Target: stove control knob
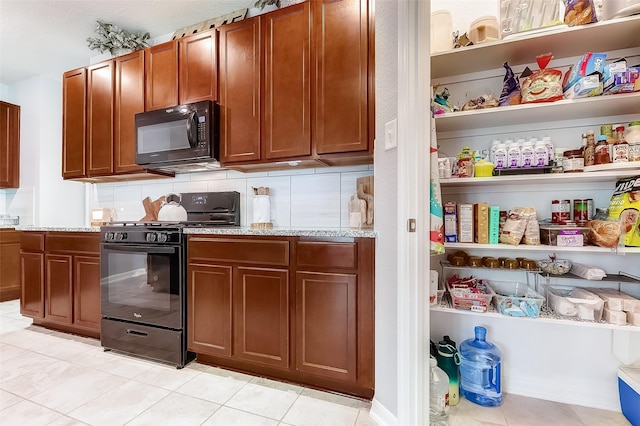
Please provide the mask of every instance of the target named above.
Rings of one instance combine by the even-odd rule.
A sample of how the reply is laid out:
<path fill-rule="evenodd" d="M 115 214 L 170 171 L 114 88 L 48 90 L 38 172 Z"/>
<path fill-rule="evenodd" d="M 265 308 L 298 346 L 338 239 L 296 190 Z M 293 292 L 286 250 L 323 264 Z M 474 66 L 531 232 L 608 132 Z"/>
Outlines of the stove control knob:
<path fill-rule="evenodd" d="M 120 232 L 116 232 L 114 235 L 116 240 L 119 241 L 125 240 L 126 238 L 126 233 Z"/>
<path fill-rule="evenodd" d="M 104 237 L 106 241 L 112 241 L 113 239 L 113 232 L 106 232 Z"/>
<path fill-rule="evenodd" d="M 163 233 L 159 233 L 157 238 L 158 242 L 166 242 L 167 240 L 167 234 Z"/>
<path fill-rule="evenodd" d="M 155 242 L 156 240 L 156 233 L 147 233 L 146 237 L 146 241 L 149 242 Z"/>

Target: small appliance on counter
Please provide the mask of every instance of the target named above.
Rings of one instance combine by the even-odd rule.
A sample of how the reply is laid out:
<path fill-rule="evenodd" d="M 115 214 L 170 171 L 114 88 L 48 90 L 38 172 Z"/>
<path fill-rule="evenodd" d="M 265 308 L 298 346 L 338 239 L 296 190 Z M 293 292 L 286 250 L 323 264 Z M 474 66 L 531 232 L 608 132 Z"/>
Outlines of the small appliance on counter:
<path fill-rule="evenodd" d="M 6 214 L 0 214 L 0 227 L 16 226 L 19 225 L 19 216 L 13 216 Z"/>
<path fill-rule="evenodd" d="M 114 209 L 106 208 L 97 208 L 91 210 L 91 218 L 90 223 L 91 227 L 97 227 L 107 225 L 115 220 L 115 213 Z"/>

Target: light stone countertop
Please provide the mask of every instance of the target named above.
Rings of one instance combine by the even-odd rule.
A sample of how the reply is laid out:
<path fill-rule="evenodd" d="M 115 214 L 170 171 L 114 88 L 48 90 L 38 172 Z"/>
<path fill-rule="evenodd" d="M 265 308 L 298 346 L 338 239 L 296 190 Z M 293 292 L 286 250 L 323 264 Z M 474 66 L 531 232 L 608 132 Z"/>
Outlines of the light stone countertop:
<path fill-rule="evenodd" d="M 213 227 L 198 227 L 184 227 L 184 234 L 234 235 L 280 236 L 326 237 L 368 238 L 377 238 L 376 232 L 372 230 L 342 229 L 325 229 L 321 230 L 303 229 L 289 229 L 283 228 L 259 230 L 246 227 L 233 228 Z M 100 227 L 63 227 L 45 226 L 17 225 L 14 229 L 22 231 L 59 232 L 100 232 Z"/>

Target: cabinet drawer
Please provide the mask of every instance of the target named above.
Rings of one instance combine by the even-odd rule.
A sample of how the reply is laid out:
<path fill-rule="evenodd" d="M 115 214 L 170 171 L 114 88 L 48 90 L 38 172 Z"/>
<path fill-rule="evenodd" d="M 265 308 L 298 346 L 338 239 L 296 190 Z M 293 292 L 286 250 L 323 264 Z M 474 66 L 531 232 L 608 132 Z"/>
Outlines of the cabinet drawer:
<path fill-rule="evenodd" d="M 0 244 L 11 244 L 20 243 L 20 231 L 16 231 L 11 229 L 0 229 Z"/>
<path fill-rule="evenodd" d="M 59 252 L 88 253 L 99 254 L 100 250 L 100 233 L 49 233 L 46 237 L 46 245 L 48 253 Z"/>
<path fill-rule="evenodd" d="M 197 237 L 191 236 L 188 242 L 188 252 L 189 262 L 205 261 L 231 262 L 243 264 L 265 265 L 276 266 L 289 266 L 289 241 L 285 240 L 238 239 L 215 238 Z"/>
<path fill-rule="evenodd" d="M 297 243 L 297 265 L 298 269 L 316 268 L 324 268 L 357 269 L 357 243 L 353 242 L 340 243 L 334 242 L 302 241 Z"/>
<path fill-rule="evenodd" d="M 45 245 L 45 234 L 38 232 L 22 232 L 20 240 L 21 244 L 21 250 L 31 252 L 43 252 Z"/>

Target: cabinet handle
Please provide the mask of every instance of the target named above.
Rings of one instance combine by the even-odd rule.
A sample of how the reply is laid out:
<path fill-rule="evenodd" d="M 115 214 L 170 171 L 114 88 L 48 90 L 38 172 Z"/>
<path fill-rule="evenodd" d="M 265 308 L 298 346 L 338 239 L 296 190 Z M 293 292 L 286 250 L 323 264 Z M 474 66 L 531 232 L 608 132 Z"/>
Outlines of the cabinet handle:
<path fill-rule="evenodd" d="M 131 329 L 127 329 L 126 332 L 127 334 L 131 334 L 139 336 L 148 337 L 148 333 Z"/>

